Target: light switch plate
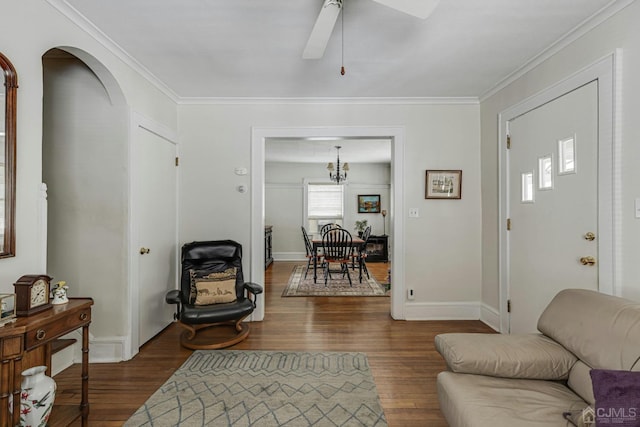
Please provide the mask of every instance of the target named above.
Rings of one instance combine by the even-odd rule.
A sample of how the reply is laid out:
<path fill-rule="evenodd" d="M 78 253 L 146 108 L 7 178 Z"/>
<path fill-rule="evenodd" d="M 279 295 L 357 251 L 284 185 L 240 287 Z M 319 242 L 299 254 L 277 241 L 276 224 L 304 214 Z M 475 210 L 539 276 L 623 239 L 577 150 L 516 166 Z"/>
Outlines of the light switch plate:
<path fill-rule="evenodd" d="M 417 208 L 410 208 L 409 211 L 409 217 L 412 218 L 418 218 L 419 216 L 419 209 Z"/>
<path fill-rule="evenodd" d="M 640 198 L 636 198 L 635 201 L 635 218 L 640 218 Z"/>

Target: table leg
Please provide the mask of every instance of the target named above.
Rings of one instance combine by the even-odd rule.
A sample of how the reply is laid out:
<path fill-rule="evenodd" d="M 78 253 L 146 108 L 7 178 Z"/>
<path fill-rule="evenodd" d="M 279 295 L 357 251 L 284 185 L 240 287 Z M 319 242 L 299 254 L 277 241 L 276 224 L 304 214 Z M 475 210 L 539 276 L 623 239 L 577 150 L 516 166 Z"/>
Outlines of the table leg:
<path fill-rule="evenodd" d="M 82 427 L 88 426 L 89 404 L 88 394 L 89 390 L 89 326 L 88 324 L 82 327 L 82 333 L 83 337 L 82 344 L 82 390 L 81 403 L 82 423 Z"/>
<path fill-rule="evenodd" d="M 317 245 L 313 245 L 313 274 L 314 284 L 316 283 L 317 279 Z"/>

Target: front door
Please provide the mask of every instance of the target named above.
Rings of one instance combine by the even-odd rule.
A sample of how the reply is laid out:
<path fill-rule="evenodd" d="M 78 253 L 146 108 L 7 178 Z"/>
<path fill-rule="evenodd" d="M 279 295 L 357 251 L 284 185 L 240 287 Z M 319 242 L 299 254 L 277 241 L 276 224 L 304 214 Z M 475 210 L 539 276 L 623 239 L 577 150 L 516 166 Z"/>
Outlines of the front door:
<path fill-rule="evenodd" d="M 598 289 L 597 241 L 598 237 L 598 166 L 598 83 L 593 81 L 509 121 L 510 148 L 508 152 L 509 187 L 508 200 L 510 230 L 508 236 L 510 333 L 535 332 L 538 318 L 546 306 L 557 292 L 566 288 Z"/>

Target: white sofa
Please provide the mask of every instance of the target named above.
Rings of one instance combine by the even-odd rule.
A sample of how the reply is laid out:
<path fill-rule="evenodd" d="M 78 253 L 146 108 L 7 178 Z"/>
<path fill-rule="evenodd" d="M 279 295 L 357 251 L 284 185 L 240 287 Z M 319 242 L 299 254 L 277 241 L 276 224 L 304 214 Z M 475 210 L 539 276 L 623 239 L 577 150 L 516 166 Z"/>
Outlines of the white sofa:
<path fill-rule="evenodd" d="M 517 427 L 585 425 L 595 402 L 590 373 L 590 369 L 640 371 L 640 303 L 587 290 L 567 289 L 557 294 L 539 318 L 537 327 L 541 334 L 440 334 L 435 339 L 436 348 L 446 361 L 449 370 L 439 373 L 437 380 L 438 396 L 442 413 L 451 427 Z"/>

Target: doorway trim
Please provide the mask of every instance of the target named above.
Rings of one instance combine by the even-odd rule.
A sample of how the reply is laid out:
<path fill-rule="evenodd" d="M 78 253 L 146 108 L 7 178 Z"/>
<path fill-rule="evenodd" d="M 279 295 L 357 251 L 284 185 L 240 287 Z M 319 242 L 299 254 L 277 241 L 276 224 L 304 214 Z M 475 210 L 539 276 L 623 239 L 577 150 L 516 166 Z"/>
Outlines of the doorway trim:
<path fill-rule="evenodd" d="M 260 283 L 264 283 L 264 226 L 265 204 L 265 145 L 268 138 L 342 137 L 347 138 L 386 138 L 391 140 L 391 178 L 390 217 L 392 278 L 390 313 L 393 318 L 399 320 L 405 318 L 404 307 L 404 263 L 403 259 L 404 237 L 404 181 L 403 177 L 404 163 L 404 141 L 405 127 L 399 127 L 353 126 L 354 127 L 329 126 L 325 127 L 252 127 L 251 142 L 251 226 L 250 237 L 251 243 L 250 264 L 251 280 Z M 262 320 L 264 316 L 264 304 L 260 304 L 252 316 L 252 320 Z"/>
<path fill-rule="evenodd" d="M 548 88 L 499 113 L 498 147 L 499 151 L 499 250 L 499 292 L 500 332 L 509 333 L 509 315 L 507 307 L 509 296 L 509 244 L 506 224 L 509 217 L 508 202 L 509 187 L 508 152 L 506 144 L 510 121 L 525 113 L 557 98 L 592 81 L 598 81 L 598 237 L 599 287 L 600 292 L 613 295 L 620 295 L 619 271 L 621 259 L 615 256 L 619 252 L 621 203 L 620 192 L 621 173 L 620 162 L 620 123 L 619 119 L 621 96 L 620 80 L 622 52 L 621 48 Z"/>

